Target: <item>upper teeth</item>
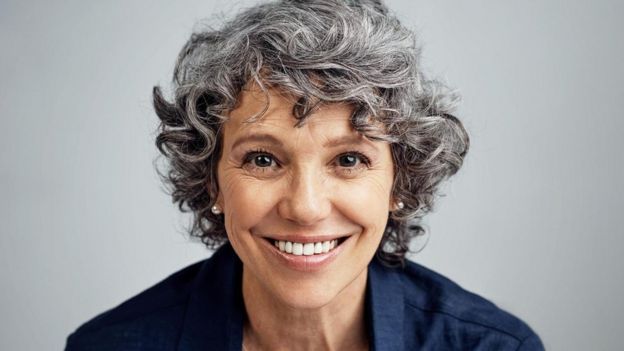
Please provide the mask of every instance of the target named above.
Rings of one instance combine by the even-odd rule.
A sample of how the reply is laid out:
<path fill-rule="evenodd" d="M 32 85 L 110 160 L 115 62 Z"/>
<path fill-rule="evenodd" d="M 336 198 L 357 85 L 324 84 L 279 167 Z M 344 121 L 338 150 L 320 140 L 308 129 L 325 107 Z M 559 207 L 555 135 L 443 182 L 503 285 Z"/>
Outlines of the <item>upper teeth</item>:
<path fill-rule="evenodd" d="M 277 248 L 281 251 L 295 255 L 312 255 L 317 254 L 326 253 L 336 247 L 337 243 L 337 239 L 329 241 L 318 242 L 312 243 L 300 243 L 288 241 L 281 241 L 275 240 L 274 243 Z"/>

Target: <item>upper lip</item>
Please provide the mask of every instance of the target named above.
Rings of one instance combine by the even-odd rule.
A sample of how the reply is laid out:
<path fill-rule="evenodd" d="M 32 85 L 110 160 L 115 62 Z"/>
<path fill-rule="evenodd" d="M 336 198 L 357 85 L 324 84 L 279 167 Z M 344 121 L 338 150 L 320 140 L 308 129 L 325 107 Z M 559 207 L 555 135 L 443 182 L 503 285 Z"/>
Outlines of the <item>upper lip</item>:
<path fill-rule="evenodd" d="M 312 243 L 328 241 L 344 237 L 349 235 L 340 234 L 320 235 L 304 235 L 290 234 L 288 235 L 268 235 L 263 237 L 274 240 L 295 242 L 302 243 Z"/>

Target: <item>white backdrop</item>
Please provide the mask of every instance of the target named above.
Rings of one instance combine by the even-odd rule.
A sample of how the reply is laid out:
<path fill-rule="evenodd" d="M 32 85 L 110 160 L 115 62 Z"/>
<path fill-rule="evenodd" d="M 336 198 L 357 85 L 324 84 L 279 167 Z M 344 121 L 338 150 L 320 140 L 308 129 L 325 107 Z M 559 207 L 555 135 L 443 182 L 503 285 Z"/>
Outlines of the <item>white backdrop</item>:
<path fill-rule="evenodd" d="M 411 258 L 434 269 L 525 319 L 540 335 L 549 350 L 616 350 L 624 328 L 623 233 L 620 226 L 623 207 L 622 117 L 624 2 L 602 0 L 546 1 L 393 1 L 387 3 L 407 25 L 418 30 L 424 48 L 423 61 L 430 74 L 442 77 L 462 92 L 464 101 L 458 112 L 472 135 L 472 147 L 463 169 L 445 188 L 446 195 L 427 221 L 430 231 L 426 248 Z M 153 84 L 168 85 L 176 56 L 197 21 L 221 10 L 227 13 L 249 2 L 215 1 L 0 1 L 0 115 L 3 131 L 0 140 L 0 268 L 0 350 L 62 350 L 66 336 L 84 321 L 139 292 L 177 270 L 210 254 L 200 244 L 188 242 L 182 230 L 189 219 L 180 214 L 163 191 L 151 164 L 157 153 L 153 140 L 157 123 L 149 101 Z"/>

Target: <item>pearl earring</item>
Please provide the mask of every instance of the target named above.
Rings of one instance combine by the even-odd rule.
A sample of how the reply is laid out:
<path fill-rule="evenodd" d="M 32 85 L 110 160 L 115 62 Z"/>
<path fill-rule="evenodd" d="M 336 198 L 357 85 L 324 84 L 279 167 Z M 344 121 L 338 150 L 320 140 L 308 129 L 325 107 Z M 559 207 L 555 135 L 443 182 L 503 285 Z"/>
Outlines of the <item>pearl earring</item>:
<path fill-rule="evenodd" d="M 397 203 L 396 201 L 396 207 L 399 211 L 400 210 L 404 208 L 404 203 L 402 201 L 398 201 Z"/>
<path fill-rule="evenodd" d="M 211 211 L 214 215 L 218 215 L 222 213 L 222 212 L 218 205 L 216 205 L 216 204 L 212 206 Z"/>

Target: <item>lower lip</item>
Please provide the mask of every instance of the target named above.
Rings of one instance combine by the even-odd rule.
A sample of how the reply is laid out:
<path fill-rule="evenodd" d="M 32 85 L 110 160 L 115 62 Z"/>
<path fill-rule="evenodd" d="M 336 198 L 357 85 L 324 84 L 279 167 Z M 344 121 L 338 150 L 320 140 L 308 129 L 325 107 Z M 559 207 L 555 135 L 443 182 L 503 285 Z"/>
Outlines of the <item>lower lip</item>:
<path fill-rule="evenodd" d="M 266 238 L 259 238 L 263 245 L 277 260 L 289 268 L 302 272 L 313 272 L 322 270 L 335 260 L 340 253 L 344 250 L 345 245 L 351 238 L 349 237 L 340 244 L 330 251 L 326 253 L 310 255 L 295 255 L 280 251 L 275 245 L 270 243 Z"/>

